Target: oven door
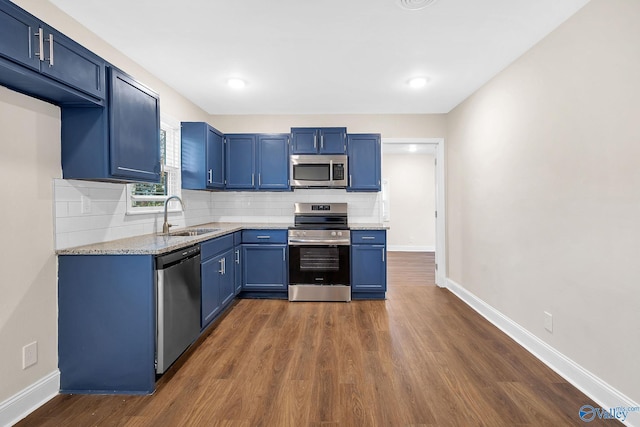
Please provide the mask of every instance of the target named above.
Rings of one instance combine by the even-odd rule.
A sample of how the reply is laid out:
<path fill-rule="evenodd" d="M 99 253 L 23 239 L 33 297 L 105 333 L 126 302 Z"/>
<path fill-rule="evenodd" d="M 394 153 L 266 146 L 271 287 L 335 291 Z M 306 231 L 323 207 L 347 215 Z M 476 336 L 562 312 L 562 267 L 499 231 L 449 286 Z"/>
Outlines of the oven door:
<path fill-rule="evenodd" d="M 350 285 L 350 245 L 345 245 L 307 244 L 301 245 L 289 244 L 289 281 L 290 285 Z"/>

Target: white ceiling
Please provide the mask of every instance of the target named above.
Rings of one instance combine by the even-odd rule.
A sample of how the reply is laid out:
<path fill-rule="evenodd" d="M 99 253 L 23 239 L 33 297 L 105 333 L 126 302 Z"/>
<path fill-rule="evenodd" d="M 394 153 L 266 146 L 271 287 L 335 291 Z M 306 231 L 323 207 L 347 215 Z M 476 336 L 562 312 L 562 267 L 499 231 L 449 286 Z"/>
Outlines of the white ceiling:
<path fill-rule="evenodd" d="M 211 114 L 440 113 L 448 112 L 583 6 L 590 0 L 438 0 L 422 10 L 410 11 L 400 8 L 397 0 L 185 0 L 181 1 L 157 0 L 49 0 L 57 6 Z M 427 76 L 430 82 L 420 90 L 410 89 L 406 83 L 413 76 Z M 234 91 L 225 84 L 231 76 L 247 80 L 247 87 Z M 423 0 L 407 0 L 411 5 Z"/>

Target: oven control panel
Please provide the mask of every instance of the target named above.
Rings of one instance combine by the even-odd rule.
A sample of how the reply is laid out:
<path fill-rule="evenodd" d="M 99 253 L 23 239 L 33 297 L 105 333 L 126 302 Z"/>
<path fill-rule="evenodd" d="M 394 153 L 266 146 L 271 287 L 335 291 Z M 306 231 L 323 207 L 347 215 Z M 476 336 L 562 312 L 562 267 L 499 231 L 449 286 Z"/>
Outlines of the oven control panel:
<path fill-rule="evenodd" d="M 350 230 L 325 230 L 309 229 L 305 230 L 297 229 L 290 229 L 288 232 L 288 244 L 293 245 L 350 245 Z"/>

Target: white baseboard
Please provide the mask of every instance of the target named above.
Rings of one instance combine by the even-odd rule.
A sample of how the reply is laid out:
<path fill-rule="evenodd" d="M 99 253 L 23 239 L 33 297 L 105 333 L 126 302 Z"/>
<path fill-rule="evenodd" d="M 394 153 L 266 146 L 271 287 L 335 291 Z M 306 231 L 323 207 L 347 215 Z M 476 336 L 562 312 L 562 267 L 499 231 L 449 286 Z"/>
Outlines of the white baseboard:
<path fill-rule="evenodd" d="M 0 426 L 9 426 L 13 425 L 41 406 L 59 393 L 60 387 L 60 373 L 58 369 L 18 393 L 0 404 Z"/>
<path fill-rule="evenodd" d="M 607 409 L 619 407 L 640 407 L 640 405 L 573 361 L 479 298 L 454 281 L 447 278 L 447 287 L 451 292 L 501 330 L 541 361 L 589 397 L 603 408 Z M 640 412 L 630 413 L 624 424 L 628 426 L 640 427 Z M 580 420 L 578 413 L 578 408 L 576 408 L 576 420 Z"/>
<path fill-rule="evenodd" d="M 391 252 L 397 251 L 400 252 L 435 252 L 435 246 L 420 246 L 400 245 L 388 245 L 387 250 Z"/>

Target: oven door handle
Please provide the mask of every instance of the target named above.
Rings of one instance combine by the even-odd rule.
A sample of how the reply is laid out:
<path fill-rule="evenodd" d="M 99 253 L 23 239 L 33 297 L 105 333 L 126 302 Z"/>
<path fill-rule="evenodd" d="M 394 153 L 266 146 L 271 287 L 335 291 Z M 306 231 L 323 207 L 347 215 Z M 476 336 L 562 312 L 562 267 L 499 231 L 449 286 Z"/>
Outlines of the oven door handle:
<path fill-rule="evenodd" d="M 302 245 L 349 245 L 351 242 L 347 239 L 337 240 L 333 240 L 303 239 L 293 239 L 289 238 L 288 243 L 291 245 L 301 244 Z"/>

